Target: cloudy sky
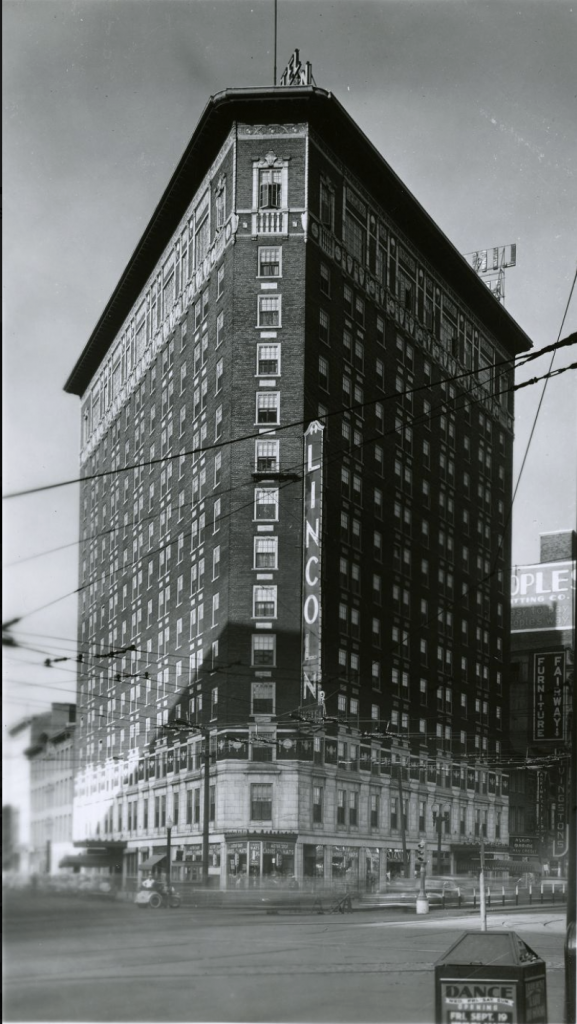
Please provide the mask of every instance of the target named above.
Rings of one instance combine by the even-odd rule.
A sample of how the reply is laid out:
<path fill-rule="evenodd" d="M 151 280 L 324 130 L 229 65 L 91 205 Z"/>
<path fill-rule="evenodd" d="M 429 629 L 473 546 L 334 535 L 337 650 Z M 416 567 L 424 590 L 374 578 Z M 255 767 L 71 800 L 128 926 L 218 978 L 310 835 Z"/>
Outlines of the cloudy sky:
<path fill-rule="evenodd" d="M 224 88 L 273 84 L 273 0 L 3 0 L 4 143 L 4 493 L 76 477 L 78 469 L 79 399 L 63 393 L 63 386 L 190 137 L 209 96 Z M 295 47 L 312 63 L 316 84 L 333 92 L 460 251 L 517 242 L 518 261 L 506 276 L 506 307 L 539 348 L 557 340 L 576 268 L 577 196 L 575 140 L 577 3 L 542 0 L 278 0 L 278 62 L 280 71 Z M 73 655 L 76 624 L 77 487 L 73 486 L 4 501 L 5 621 L 22 616 L 14 634 L 33 651 L 7 649 L 5 723 L 44 709 L 51 700 L 74 699 L 74 663 L 43 668 L 44 657 Z M 537 560 L 539 531 L 569 528 L 575 520 L 575 372 L 570 372 L 549 381 L 515 503 L 513 556 L 516 563 Z M 517 398 L 516 465 L 521 466 L 543 385 L 520 390 Z M 577 290 L 561 334 L 577 330 Z M 547 372 L 548 358 L 530 364 L 525 377 Z M 556 356 L 555 368 L 576 360 L 574 350 Z"/>

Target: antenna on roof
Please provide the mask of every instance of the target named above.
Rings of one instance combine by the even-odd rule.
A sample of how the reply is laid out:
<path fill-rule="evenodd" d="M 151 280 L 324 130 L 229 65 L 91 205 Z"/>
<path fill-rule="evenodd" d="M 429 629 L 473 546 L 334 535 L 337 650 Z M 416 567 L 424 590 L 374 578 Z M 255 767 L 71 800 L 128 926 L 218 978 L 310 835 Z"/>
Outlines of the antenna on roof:
<path fill-rule="evenodd" d="M 505 297 L 505 268 L 516 266 L 516 244 L 510 244 L 464 254 L 467 260 L 478 274 L 498 301 L 504 303 Z"/>

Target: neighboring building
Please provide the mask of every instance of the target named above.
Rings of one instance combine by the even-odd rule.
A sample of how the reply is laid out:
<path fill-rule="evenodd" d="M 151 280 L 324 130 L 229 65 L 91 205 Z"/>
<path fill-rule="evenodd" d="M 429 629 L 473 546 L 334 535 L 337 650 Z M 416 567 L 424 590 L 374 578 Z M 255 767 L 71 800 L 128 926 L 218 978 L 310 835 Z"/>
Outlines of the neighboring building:
<path fill-rule="evenodd" d="M 523 764 L 510 774 L 510 844 L 515 860 L 531 860 L 535 868 L 546 872 L 565 865 L 567 851 L 569 755 L 567 728 L 574 682 L 575 563 L 576 535 L 572 530 L 541 534 L 540 540 L 540 561 L 535 564 L 515 567 L 512 583 L 510 702 L 510 736 L 512 749 Z"/>
<path fill-rule="evenodd" d="M 33 729 L 34 717 L 25 717 L 9 729 L 3 747 L 3 796 L 6 803 L 5 810 L 12 810 L 9 814 L 9 831 L 11 843 L 11 870 L 23 875 L 29 874 L 30 842 L 30 768 L 25 752 L 31 741 Z"/>
<path fill-rule="evenodd" d="M 314 86 L 225 91 L 212 98 L 116 289 L 65 386 L 82 399 L 80 609 L 75 839 L 86 846 L 126 844 L 124 870 L 129 875 L 165 852 L 167 822 L 172 820 L 173 878 L 194 879 L 200 858 L 203 808 L 200 724 L 210 737 L 210 870 L 224 888 L 246 873 L 255 881 L 277 872 L 307 880 L 384 881 L 428 837 L 430 868 L 472 870 L 480 837 L 507 850 L 507 779 L 499 766 L 507 722 L 506 669 L 509 657 L 509 532 L 513 431 L 513 357 L 531 346 L 529 340 L 392 171 L 333 95 Z"/>
<path fill-rule="evenodd" d="M 72 843 L 72 815 L 75 767 L 74 734 L 76 705 L 54 703 L 49 713 L 34 717 L 30 746 L 25 752 L 30 765 L 30 831 L 31 839 L 29 868 L 31 873 L 44 874 L 57 874 L 62 866 L 70 866 L 61 862 L 75 852 Z"/>
<path fill-rule="evenodd" d="M 4 805 L 2 809 L 2 872 L 20 872 L 20 867 L 19 818 L 18 809 L 10 805 Z"/>

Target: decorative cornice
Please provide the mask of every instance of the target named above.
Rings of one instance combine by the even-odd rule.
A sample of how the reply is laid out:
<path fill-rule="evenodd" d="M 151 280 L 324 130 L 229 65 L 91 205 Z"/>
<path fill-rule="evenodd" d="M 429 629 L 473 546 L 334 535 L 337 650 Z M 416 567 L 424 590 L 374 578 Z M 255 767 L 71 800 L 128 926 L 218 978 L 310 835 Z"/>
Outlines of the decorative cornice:
<path fill-rule="evenodd" d="M 306 123 L 296 123 L 294 124 L 262 124 L 256 125 L 242 124 L 238 124 L 237 128 L 239 137 L 268 136 L 276 136 L 280 137 L 293 136 L 302 136 L 306 135 L 308 127 Z"/>

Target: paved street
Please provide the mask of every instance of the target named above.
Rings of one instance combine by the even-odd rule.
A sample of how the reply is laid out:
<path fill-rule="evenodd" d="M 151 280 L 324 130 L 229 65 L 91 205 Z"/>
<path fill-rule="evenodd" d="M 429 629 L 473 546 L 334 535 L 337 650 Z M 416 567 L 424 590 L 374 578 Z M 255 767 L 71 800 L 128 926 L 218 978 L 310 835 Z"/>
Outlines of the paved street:
<path fill-rule="evenodd" d="M 188 910 L 142 911 L 130 904 L 66 897 L 9 893 L 5 903 L 4 1020 L 9 1021 L 107 1021 L 336 1022 L 361 1021 L 385 1024 L 430 1024 L 434 1019 L 433 963 L 464 929 L 478 928 L 478 919 L 443 911 L 422 919 L 397 911 L 316 916 L 298 915 L 271 917 L 259 914 L 201 913 Z M 547 962 L 549 1024 L 562 1024 L 564 914 L 545 908 L 533 912 L 490 914 L 489 928 L 515 929 Z"/>

